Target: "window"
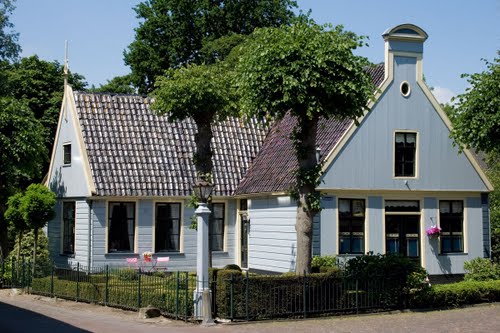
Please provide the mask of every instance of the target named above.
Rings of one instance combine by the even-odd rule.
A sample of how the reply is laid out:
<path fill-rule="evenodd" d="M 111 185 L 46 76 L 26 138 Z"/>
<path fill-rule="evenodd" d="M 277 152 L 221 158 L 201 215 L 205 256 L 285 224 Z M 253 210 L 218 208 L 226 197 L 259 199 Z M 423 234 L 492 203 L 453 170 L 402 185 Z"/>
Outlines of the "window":
<path fill-rule="evenodd" d="M 365 201 L 361 199 L 339 199 L 339 254 L 360 254 L 364 253 L 364 232 L 365 210 Z"/>
<path fill-rule="evenodd" d="M 415 171 L 416 157 L 416 145 L 417 133 L 397 132 L 395 134 L 395 177 L 415 177 L 416 173 Z"/>
<path fill-rule="evenodd" d="M 180 251 L 180 245 L 181 203 L 158 203 L 156 207 L 155 239 L 155 252 L 168 251 Z"/>
<path fill-rule="evenodd" d="M 63 236 L 62 253 L 70 255 L 74 254 L 75 234 L 75 201 L 71 202 L 63 202 Z"/>
<path fill-rule="evenodd" d="M 64 144 L 63 147 L 63 163 L 64 165 L 68 165 L 71 164 L 71 144 Z"/>
<path fill-rule="evenodd" d="M 440 201 L 440 226 L 442 230 L 441 235 L 441 252 L 444 253 L 463 252 L 463 201 Z"/>
<path fill-rule="evenodd" d="M 225 203 L 212 203 L 210 219 L 209 224 L 209 235 L 210 249 L 213 251 L 224 251 L 224 237 Z"/>
<path fill-rule="evenodd" d="M 108 234 L 108 252 L 131 252 L 134 250 L 135 230 L 135 203 L 131 202 L 110 202 L 108 209 L 108 227 L 109 225 Z"/>

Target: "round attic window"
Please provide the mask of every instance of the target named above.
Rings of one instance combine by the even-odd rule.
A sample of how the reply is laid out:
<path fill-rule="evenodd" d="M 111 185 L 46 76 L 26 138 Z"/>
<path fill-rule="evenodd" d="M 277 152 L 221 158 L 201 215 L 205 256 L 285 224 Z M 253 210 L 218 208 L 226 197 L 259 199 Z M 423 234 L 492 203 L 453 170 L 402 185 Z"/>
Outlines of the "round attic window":
<path fill-rule="evenodd" d="M 410 86 L 408 82 L 407 81 L 403 81 L 401 84 L 400 89 L 401 93 L 404 97 L 408 97 L 410 94 Z"/>

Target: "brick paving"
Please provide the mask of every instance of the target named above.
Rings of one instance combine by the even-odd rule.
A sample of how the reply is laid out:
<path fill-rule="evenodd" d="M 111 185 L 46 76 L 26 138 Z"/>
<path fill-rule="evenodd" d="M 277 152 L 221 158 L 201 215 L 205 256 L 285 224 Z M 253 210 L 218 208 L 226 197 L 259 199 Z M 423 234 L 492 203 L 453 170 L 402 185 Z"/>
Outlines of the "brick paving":
<path fill-rule="evenodd" d="M 300 320 L 254 322 L 241 324 L 220 324 L 215 327 L 205 327 L 164 318 L 138 319 L 138 313 L 94 305 L 58 300 L 32 295 L 14 295 L 8 290 L 0 290 L 0 333 L 47 332 L 62 332 L 60 327 L 65 327 L 64 332 L 118 332 L 122 333 L 133 332 L 239 332 L 334 332 L 338 333 L 357 332 L 423 332 L 427 333 L 440 332 L 500 332 L 500 303 L 485 304 L 459 309 L 436 311 L 410 312 L 397 312 L 372 315 L 347 316 Z M 19 315 L 26 319 L 20 322 Z M 14 323 L 9 326 L 9 320 Z"/>

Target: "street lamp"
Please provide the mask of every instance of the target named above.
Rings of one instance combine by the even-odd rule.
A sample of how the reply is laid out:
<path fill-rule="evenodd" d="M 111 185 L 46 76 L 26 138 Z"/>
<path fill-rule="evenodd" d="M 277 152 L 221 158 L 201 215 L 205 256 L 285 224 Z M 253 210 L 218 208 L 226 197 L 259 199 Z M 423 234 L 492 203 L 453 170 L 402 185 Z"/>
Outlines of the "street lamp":
<path fill-rule="evenodd" d="M 211 293 L 209 283 L 208 265 L 209 255 L 209 229 L 208 222 L 211 211 L 207 208 L 207 202 L 214 188 L 213 184 L 203 179 L 198 179 L 193 186 L 194 193 L 198 200 L 198 207 L 195 211 L 197 218 L 197 279 L 196 290 L 194 291 L 195 313 L 195 317 L 202 320 L 202 325 L 209 326 L 215 324 L 212 318 L 211 309 Z"/>

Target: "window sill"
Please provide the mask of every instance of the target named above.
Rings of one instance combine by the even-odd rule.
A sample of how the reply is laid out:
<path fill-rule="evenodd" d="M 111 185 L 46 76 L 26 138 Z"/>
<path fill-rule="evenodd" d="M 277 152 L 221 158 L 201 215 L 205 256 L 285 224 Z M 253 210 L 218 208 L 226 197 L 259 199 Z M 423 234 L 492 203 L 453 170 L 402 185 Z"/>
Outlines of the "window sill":
<path fill-rule="evenodd" d="M 212 251 L 212 255 L 221 256 L 225 255 L 229 255 L 230 254 L 226 251 Z"/>
<path fill-rule="evenodd" d="M 184 256 L 185 254 L 185 253 L 177 251 L 173 251 L 169 252 L 170 251 L 166 251 L 164 252 L 157 252 L 153 253 L 154 257 L 159 257 L 176 256 Z"/>
<path fill-rule="evenodd" d="M 118 257 L 133 256 L 133 257 L 141 255 L 139 253 L 129 252 L 108 252 L 104 254 L 106 255 L 104 256 Z"/>
<path fill-rule="evenodd" d="M 439 256 L 461 256 L 468 255 L 468 253 L 464 252 L 448 252 L 446 253 L 440 253 Z"/>
<path fill-rule="evenodd" d="M 60 253 L 59 255 L 60 257 L 75 258 L 75 254 L 70 254 Z"/>
<path fill-rule="evenodd" d="M 71 164 L 63 164 L 62 167 L 71 167 Z"/>

